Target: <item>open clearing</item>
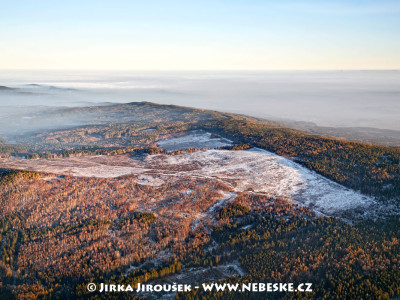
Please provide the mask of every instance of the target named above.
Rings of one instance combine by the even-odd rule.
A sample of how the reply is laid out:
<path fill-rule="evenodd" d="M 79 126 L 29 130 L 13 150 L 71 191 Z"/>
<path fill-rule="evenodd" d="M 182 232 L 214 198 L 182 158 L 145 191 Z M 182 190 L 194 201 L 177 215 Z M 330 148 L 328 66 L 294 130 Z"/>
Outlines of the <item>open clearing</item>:
<path fill-rule="evenodd" d="M 149 155 L 143 161 L 127 155 L 111 156 L 87 156 L 75 158 L 45 159 L 32 160 L 12 158 L 0 160 L 0 168 L 24 169 L 50 173 L 89 177 L 103 177 L 108 178 L 131 174 L 138 175 L 137 183 L 145 185 L 159 186 L 171 181 L 189 177 L 210 178 L 220 180 L 231 186 L 232 192 L 246 191 L 265 194 L 275 198 L 287 198 L 298 203 L 312 207 L 315 211 L 330 215 L 339 215 L 343 212 L 356 209 L 366 211 L 369 206 L 375 203 L 374 199 L 342 186 L 290 160 L 260 149 L 253 149 L 246 151 L 208 150 L 180 155 Z"/>
<path fill-rule="evenodd" d="M 197 130 L 183 136 L 166 139 L 161 140 L 157 143 L 159 147 L 163 148 L 169 152 L 179 150 L 191 148 L 198 148 L 196 149 L 205 148 L 217 148 L 227 146 L 231 146 L 233 141 L 220 137 L 214 137 L 211 133 L 201 130 Z"/>

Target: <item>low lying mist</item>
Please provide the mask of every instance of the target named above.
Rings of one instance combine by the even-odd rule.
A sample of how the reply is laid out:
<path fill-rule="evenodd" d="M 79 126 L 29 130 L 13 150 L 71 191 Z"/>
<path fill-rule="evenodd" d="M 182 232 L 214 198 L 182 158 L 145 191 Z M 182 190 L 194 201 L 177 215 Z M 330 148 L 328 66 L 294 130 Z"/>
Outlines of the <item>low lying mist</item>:
<path fill-rule="evenodd" d="M 3 135 L 20 133 L 30 130 L 86 124 L 88 120 L 64 119 L 59 125 L 56 119 L 31 122 L 40 111 L 61 107 L 89 106 L 103 104 L 148 101 L 163 104 L 172 104 L 245 114 L 274 120 L 311 122 L 320 126 L 341 127 L 370 127 L 400 131 L 400 71 L 360 71 L 290 72 L 286 71 L 266 72 L 73 72 L 64 72 L 2 71 L 0 75 L 0 124 Z"/>

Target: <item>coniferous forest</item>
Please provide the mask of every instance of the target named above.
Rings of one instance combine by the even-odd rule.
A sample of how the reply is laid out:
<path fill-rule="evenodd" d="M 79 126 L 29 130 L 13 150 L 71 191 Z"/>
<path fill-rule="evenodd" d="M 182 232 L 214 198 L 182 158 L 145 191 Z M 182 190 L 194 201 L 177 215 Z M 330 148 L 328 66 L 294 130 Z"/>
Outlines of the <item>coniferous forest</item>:
<path fill-rule="evenodd" d="M 92 282 L 122 284 L 181 282 L 195 284 L 204 282 L 231 283 L 274 282 L 312 283 L 312 293 L 291 292 L 281 293 L 202 291 L 180 292 L 171 296 L 177 299 L 263 299 L 267 297 L 273 299 L 393 299 L 400 295 L 400 224 L 399 220 L 400 186 L 400 148 L 365 144 L 319 136 L 288 128 L 274 122 L 238 115 L 147 103 L 133 103 L 92 109 L 90 113 L 139 116 L 133 120 L 122 123 L 118 121 L 20 135 L 17 144 L 0 143 L 2 164 L 24 161 L 43 163 L 65 162 L 74 169 L 83 157 L 89 159 L 88 169 L 99 159 L 108 158 L 105 165 L 119 169 L 127 166 L 117 160 L 122 157 L 141 163 L 148 161 L 149 157 L 160 160 L 160 169 L 163 162 L 204 153 L 209 148 L 196 146 L 170 151 L 162 148 L 157 141 L 185 136 L 191 132 L 209 132 L 212 139 L 228 139 L 233 143 L 229 146 L 219 146 L 216 151 L 245 151 L 257 147 L 289 159 L 337 183 L 374 199 L 376 206 L 334 216 L 314 211 L 312 207 L 301 205 L 287 197 L 276 196 L 250 189 L 239 191 L 235 183 L 212 177 L 188 176 L 195 166 L 189 164 L 175 165 L 173 172 L 190 172 L 176 177 L 160 177 L 157 182 L 152 173 L 115 176 L 84 176 L 2 167 L 0 174 L 0 299 L 129 299 L 142 298 L 157 299 L 160 294 L 110 293 L 88 292 L 87 285 Z M 59 112 L 61 116 L 70 112 L 65 109 Z"/>

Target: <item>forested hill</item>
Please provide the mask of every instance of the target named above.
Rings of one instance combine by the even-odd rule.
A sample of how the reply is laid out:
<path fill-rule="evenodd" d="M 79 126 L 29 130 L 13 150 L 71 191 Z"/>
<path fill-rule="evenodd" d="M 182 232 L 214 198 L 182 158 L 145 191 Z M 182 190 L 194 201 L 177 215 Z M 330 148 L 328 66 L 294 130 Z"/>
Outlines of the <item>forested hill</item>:
<path fill-rule="evenodd" d="M 62 119 L 66 122 L 76 115 L 82 120 L 86 120 L 86 124 L 69 128 L 36 133 L 17 138 L 22 145 L 11 145 L 0 142 L 0 157 L 6 153 L 29 153 L 41 151 L 60 151 L 80 149 L 94 149 L 98 152 L 111 147 L 123 148 L 155 144 L 157 140 L 169 134 L 197 129 L 203 129 L 234 140 L 237 144 L 250 144 L 293 159 L 307 167 L 347 187 L 384 199 L 400 197 L 400 147 L 379 146 L 346 141 L 308 133 L 298 130 L 284 127 L 277 123 L 247 116 L 171 105 L 163 105 L 146 102 L 133 102 L 131 103 L 89 107 L 52 109 L 39 114 L 41 120 Z M 145 128 L 153 128 L 147 132 Z"/>
<path fill-rule="evenodd" d="M 267 294 L 272 299 L 394 299 L 400 295 L 400 234 L 398 207 L 400 203 L 400 148 L 368 145 L 329 138 L 283 127 L 273 122 L 241 115 L 148 103 L 131 103 L 111 106 L 53 110 L 41 115 L 50 119 L 60 116 L 67 120 L 77 112 L 88 124 L 38 131 L 14 137 L 15 145 L 0 139 L 0 161 L 9 161 L 41 163 L 43 158 L 103 155 L 99 157 L 84 157 L 79 166 L 90 169 L 98 159 L 118 169 L 127 167 L 126 161 L 135 158 L 134 168 L 141 166 L 150 172 L 100 177 L 39 171 L 0 169 L 0 299 L 111 299 L 137 299 L 143 295 L 124 293 L 115 294 L 91 293 L 87 290 L 88 282 L 127 284 L 169 282 L 199 284 L 205 281 L 238 283 L 275 282 L 313 282 L 313 292 L 309 294 L 299 293 Z M 257 193 L 251 188 L 238 191 L 234 189 L 238 181 L 224 182 L 215 173 L 221 165 L 227 173 L 244 169 L 244 173 L 261 165 L 278 172 L 267 160 L 255 160 L 253 155 L 244 166 L 241 159 L 250 152 L 232 152 L 256 146 L 292 159 L 323 175 L 351 188 L 376 196 L 381 201 L 380 205 L 360 206 L 361 216 L 367 210 L 374 212 L 382 208 L 382 214 L 366 214 L 366 218 L 347 218 L 353 213 L 351 208 L 340 218 L 317 214 L 312 206 L 304 206 L 272 193 Z M 210 139 L 230 138 L 233 142 L 223 146 L 239 167 L 231 169 L 232 164 L 220 164 L 226 158 L 221 151 L 204 151 L 192 148 L 174 150 L 168 155 L 159 140 L 185 139 L 187 133 L 195 130 L 205 130 Z M 178 293 L 175 299 L 265 299 L 266 293 L 207 293 L 197 290 L 187 294 Z M 203 154 L 208 152 L 216 154 L 220 159 L 189 160 L 182 155 Z M 206 176 L 197 176 L 192 167 L 196 164 L 209 166 Z M 170 170 L 179 176 L 157 177 L 151 169 Z M 66 159 L 66 168 L 72 167 L 80 159 Z M 338 205 L 353 201 L 344 195 Z M 249 177 L 248 183 L 256 188 L 255 177 Z M 178 162 L 174 164 L 163 164 L 163 159 Z M 188 146 L 194 147 L 195 139 L 189 139 Z M 256 173 L 268 179 L 270 173 Z M 150 158 L 144 155 L 164 153 Z M 152 164 L 147 159 L 160 159 Z M 104 175 L 112 169 L 103 168 Z"/>

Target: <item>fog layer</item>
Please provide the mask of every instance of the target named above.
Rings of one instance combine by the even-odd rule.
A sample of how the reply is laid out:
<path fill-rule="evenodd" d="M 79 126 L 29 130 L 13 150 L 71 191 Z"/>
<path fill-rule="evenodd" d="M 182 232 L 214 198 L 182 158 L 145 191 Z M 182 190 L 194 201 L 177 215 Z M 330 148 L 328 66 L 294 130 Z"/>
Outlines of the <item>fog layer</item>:
<path fill-rule="evenodd" d="M 277 120 L 292 120 L 313 122 L 321 126 L 346 127 L 370 127 L 400 130 L 400 71 L 349 71 L 297 72 L 280 71 L 274 72 L 124 72 L 62 72 L 2 71 L 0 75 L 0 85 L 15 88 L 13 89 L 0 89 L 1 116 L 9 115 L 11 109 L 21 105 L 72 106 L 90 105 L 94 103 L 148 101 L 164 104 L 172 104 L 240 113 Z"/>

